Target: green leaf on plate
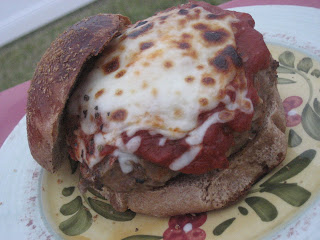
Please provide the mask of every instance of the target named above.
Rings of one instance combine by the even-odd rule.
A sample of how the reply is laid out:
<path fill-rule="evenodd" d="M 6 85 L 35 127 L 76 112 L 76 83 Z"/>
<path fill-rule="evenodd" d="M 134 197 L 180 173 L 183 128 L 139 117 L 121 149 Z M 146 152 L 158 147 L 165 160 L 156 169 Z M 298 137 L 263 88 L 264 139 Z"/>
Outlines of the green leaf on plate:
<path fill-rule="evenodd" d="M 296 184 L 287 184 L 281 183 L 283 184 L 277 184 L 268 186 L 262 189 L 260 192 L 268 192 L 273 194 L 279 197 L 286 202 L 291 205 L 296 207 L 300 207 L 302 205 L 310 198 L 311 194 L 309 191 L 301 187 Z"/>
<path fill-rule="evenodd" d="M 233 218 L 229 219 L 223 222 L 216 227 L 215 228 L 213 231 L 213 234 L 216 236 L 218 236 L 222 234 L 233 222 L 236 218 Z"/>
<path fill-rule="evenodd" d="M 302 71 L 306 73 L 308 73 L 311 68 L 313 67 L 313 63 L 311 58 L 307 57 L 306 57 L 301 60 L 299 62 L 297 66 L 297 69 Z"/>
<path fill-rule="evenodd" d="M 286 165 L 283 167 L 278 171 L 264 183 L 259 186 L 263 187 L 282 182 L 295 176 L 298 174 L 308 166 L 314 158 L 316 153 L 316 151 L 312 149 L 309 149 L 298 156 L 291 161 Z"/>
<path fill-rule="evenodd" d="M 92 224 L 92 216 L 90 212 L 84 207 L 82 206 L 78 212 L 70 218 L 60 223 L 59 228 L 63 233 L 69 236 L 72 236 L 79 235 L 88 230 Z"/>
<path fill-rule="evenodd" d="M 311 75 L 316 77 L 319 78 L 320 76 L 320 70 L 318 69 L 314 69 L 311 73 Z"/>
<path fill-rule="evenodd" d="M 75 199 L 68 203 L 63 205 L 60 209 L 60 211 L 63 215 L 68 216 L 66 215 L 71 215 L 78 211 L 82 205 L 82 200 L 80 196 L 77 196 Z"/>
<path fill-rule="evenodd" d="M 75 187 L 71 186 L 73 187 L 68 187 L 63 189 L 62 192 L 63 196 L 67 197 L 70 196 L 71 196 L 75 189 Z"/>
<path fill-rule="evenodd" d="M 267 222 L 274 220 L 277 217 L 278 213 L 278 212 L 275 206 L 267 200 L 265 198 L 259 197 L 253 196 L 255 197 L 249 197 L 245 199 L 245 201 L 256 213 L 260 218 L 262 221 Z"/>
<path fill-rule="evenodd" d="M 100 215 L 106 218 L 106 219 L 110 219 L 116 221 L 129 221 L 133 219 L 135 217 L 136 213 L 132 212 L 133 211 L 128 210 L 124 212 L 119 212 L 114 209 L 111 205 L 102 201 L 93 199 L 89 197 L 88 200 L 92 209 Z"/>
<path fill-rule="evenodd" d="M 163 237 L 161 236 L 145 235 L 132 235 L 134 236 L 130 236 L 122 239 L 123 240 L 152 240 L 163 239 Z"/>
<path fill-rule="evenodd" d="M 248 210 L 246 208 L 239 206 L 238 209 L 241 214 L 245 216 L 246 215 L 248 214 Z"/>
<path fill-rule="evenodd" d="M 320 116 L 320 102 L 316 99 L 318 98 L 315 98 L 313 104 L 314 110 L 316 113 L 317 114 Z"/>
<path fill-rule="evenodd" d="M 88 191 L 95 196 L 101 199 L 106 200 L 106 198 L 102 196 L 99 192 L 92 188 L 88 188 Z"/>
<path fill-rule="evenodd" d="M 69 157 L 69 161 L 71 169 L 71 173 L 74 174 L 76 172 L 79 162 L 77 161 L 75 161 Z"/>
<path fill-rule="evenodd" d="M 320 141 L 320 117 L 312 108 L 309 103 L 307 103 L 303 110 L 302 115 L 302 125 L 307 134 L 314 139 Z"/>
<path fill-rule="evenodd" d="M 278 84 L 293 84 L 297 82 L 289 79 L 283 78 L 279 78 L 278 76 Z"/>
<path fill-rule="evenodd" d="M 295 71 L 289 69 L 282 66 L 280 66 L 277 68 L 277 72 L 280 73 L 296 74 L 295 73 Z"/>
<path fill-rule="evenodd" d="M 293 53 L 290 51 L 286 51 L 281 54 L 280 53 L 279 60 L 279 61 L 282 65 L 294 68 L 295 57 Z"/>
<path fill-rule="evenodd" d="M 288 142 L 288 146 L 292 148 L 295 147 L 299 146 L 301 144 L 302 140 L 302 138 L 292 129 L 290 129 L 289 133 Z"/>

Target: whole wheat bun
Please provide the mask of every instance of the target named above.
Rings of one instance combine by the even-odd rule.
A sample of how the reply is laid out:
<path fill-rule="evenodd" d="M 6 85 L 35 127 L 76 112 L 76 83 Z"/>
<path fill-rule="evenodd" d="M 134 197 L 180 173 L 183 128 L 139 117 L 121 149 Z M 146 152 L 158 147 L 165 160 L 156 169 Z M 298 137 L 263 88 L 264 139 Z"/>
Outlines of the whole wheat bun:
<path fill-rule="evenodd" d="M 202 212 L 221 208 L 229 205 L 243 196 L 258 179 L 280 163 L 286 155 L 285 119 L 280 97 L 276 87 L 277 81 L 276 69 L 278 64 L 272 60 L 269 68 L 259 72 L 255 77 L 255 85 L 261 90 L 259 94 L 264 102 L 264 120 L 256 136 L 242 149 L 230 157 L 230 167 L 224 170 L 211 172 L 201 175 L 181 175 L 171 180 L 163 187 L 142 192 L 120 193 L 114 193 L 104 189 L 101 193 L 108 198 L 113 206 L 118 210 L 124 211 L 128 208 L 135 212 L 157 216 L 169 216 L 190 213 Z M 70 95 L 85 71 L 113 38 L 121 33 L 130 23 L 129 19 L 120 15 L 102 14 L 81 21 L 67 30 L 54 41 L 46 52 L 37 66 L 29 91 L 27 109 L 27 130 L 30 149 L 35 160 L 48 171 L 53 172 L 58 170 L 62 162 L 68 159 L 66 139 L 66 130 L 64 124 L 64 112 Z"/>
<path fill-rule="evenodd" d="M 33 77 L 28 94 L 27 107 L 27 130 L 29 146 L 33 157 L 41 166 L 50 172 L 56 172 L 61 165 L 62 161 L 68 159 L 68 155 L 65 137 L 65 130 L 63 124 L 63 113 L 69 96 L 83 71 L 90 63 L 95 56 L 99 55 L 111 40 L 122 32 L 130 22 L 128 18 L 120 15 L 108 14 L 100 14 L 85 19 L 70 27 L 54 41 L 45 53 L 38 64 Z"/>

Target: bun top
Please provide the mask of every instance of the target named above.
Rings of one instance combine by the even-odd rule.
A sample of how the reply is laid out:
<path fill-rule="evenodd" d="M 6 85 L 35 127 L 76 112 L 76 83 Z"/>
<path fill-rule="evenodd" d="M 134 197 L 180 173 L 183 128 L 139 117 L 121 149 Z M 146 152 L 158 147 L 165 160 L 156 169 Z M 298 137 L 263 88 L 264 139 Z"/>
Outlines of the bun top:
<path fill-rule="evenodd" d="M 62 121 L 64 109 L 70 94 L 84 69 L 89 64 L 89 60 L 98 55 L 114 37 L 118 35 L 130 24 L 130 20 L 126 17 L 120 15 L 106 14 L 101 14 L 82 20 L 68 29 L 56 39 L 42 57 L 35 71 L 28 94 L 27 111 L 27 128 L 29 147 L 34 158 L 42 167 L 51 172 L 55 172 L 59 167 L 63 159 L 68 157 L 67 149 L 65 141 L 65 131 Z"/>

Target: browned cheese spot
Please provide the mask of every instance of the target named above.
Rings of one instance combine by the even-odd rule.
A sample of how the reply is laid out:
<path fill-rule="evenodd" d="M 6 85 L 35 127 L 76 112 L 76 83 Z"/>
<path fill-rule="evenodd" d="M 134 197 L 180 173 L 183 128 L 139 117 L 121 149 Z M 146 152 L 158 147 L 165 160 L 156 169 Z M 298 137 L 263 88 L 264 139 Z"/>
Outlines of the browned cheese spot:
<path fill-rule="evenodd" d="M 114 58 L 109 62 L 103 65 L 103 70 L 105 74 L 109 74 L 117 70 L 118 70 L 118 69 L 120 65 L 119 61 L 119 57 L 116 57 Z"/>
<path fill-rule="evenodd" d="M 208 104 L 208 99 L 206 98 L 200 98 L 199 100 L 199 104 L 202 106 L 207 106 Z"/>
<path fill-rule="evenodd" d="M 249 111 L 251 109 L 251 105 L 252 106 L 250 101 L 246 100 L 242 100 L 242 105 L 245 110 Z"/>
<path fill-rule="evenodd" d="M 186 15 L 190 12 L 186 9 L 180 9 L 178 13 L 180 15 Z"/>
<path fill-rule="evenodd" d="M 152 90 L 152 94 L 155 98 L 156 97 L 158 93 L 157 89 L 153 88 Z"/>
<path fill-rule="evenodd" d="M 226 94 L 225 90 L 220 89 L 218 92 L 217 99 L 219 100 L 224 98 Z"/>
<path fill-rule="evenodd" d="M 225 14 L 208 14 L 206 17 L 206 19 L 212 20 L 215 19 L 220 19 L 224 18 L 227 14 L 223 13 Z"/>
<path fill-rule="evenodd" d="M 123 94 L 123 90 L 119 89 L 117 89 L 115 93 L 116 96 L 119 96 Z"/>
<path fill-rule="evenodd" d="M 242 60 L 240 56 L 238 54 L 236 50 L 233 46 L 229 45 L 218 54 L 215 58 L 211 59 L 209 59 L 209 64 L 216 68 L 216 69 L 224 72 L 228 70 L 229 68 L 230 63 L 232 62 L 235 67 L 241 67 L 242 65 Z"/>
<path fill-rule="evenodd" d="M 185 19 L 180 19 L 178 23 L 181 28 L 183 28 L 187 22 L 187 20 Z"/>
<path fill-rule="evenodd" d="M 145 62 L 144 61 L 143 66 L 147 67 L 151 64 L 149 62 Z"/>
<path fill-rule="evenodd" d="M 203 37 L 206 42 L 211 43 L 223 43 L 226 38 L 228 37 L 228 33 L 222 29 L 215 31 L 207 31 L 203 33 Z"/>
<path fill-rule="evenodd" d="M 125 75 L 126 71 L 124 68 L 123 70 L 119 71 L 115 76 L 116 78 L 120 78 Z"/>
<path fill-rule="evenodd" d="M 104 87 L 103 89 L 100 89 L 100 90 L 96 92 L 95 97 L 95 99 L 99 98 L 105 91 Z"/>
<path fill-rule="evenodd" d="M 153 23 L 150 23 L 146 24 L 141 26 L 141 27 L 134 31 L 129 34 L 128 35 L 127 37 L 132 39 L 136 38 L 141 35 L 142 35 L 148 31 L 153 28 Z"/>
<path fill-rule="evenodd" d="M 182 55 L 185 56 L 192 57 L 190 58 L 197 59 L 198 57 L 198 55 L 196 51 L 194 50 L 189 49 L 191 50 L 188 51 L 183 53 Z"/>
<path fill-rule="evenodd" d="M 182 118 L 183 116 L 183 111 L 181 109 L 177 108 L 174 110 L 174 114 L 175 118 Z"/>
<path fill-rule="evenodd" d="M 125 50 L 125 46 L 121 45 L 120 45 L 119 49 L 120 51 L 124 51 Z"/>
<path fill-rule="evenodd" d="M 189 49 L 190 48 L 190 44 L 186 42 L 182 42 L 178 43 L 179 48 L 182 49 Z"/>
<path fill-rule="evenodd" d="M 199 9 L 195 9 L 194 12 L 194 14 L 188 14 L 186 17 L 189 21 L 196 20 L 200 18 L 200 14 L 201 10 Z"/>
<path fill-rule="evenodd" d="M 194 24 L 193 27 L 195 29 L 200 30 L 204 30 L 208 29 L 208 26 L 206 24 L 200 23 L 196 23 L 198 24 Z"/>
<path fill-rule="evenodd" d="M 111 121 L 114 121 L 119 122 L 124 121 L 127 117 L 128 114 L 126 110 L 124 109 L 119 109 L 111 113 L 110 117 Z"/>
<path fill-rule="evenodd" d="M 219 55 L 214 58 L 209 60 L 209 64 L 217 69 L 217 70 L 225 72 L 229 69 L 229 65 L 227 59 L 224 55 L 221 54 Z"/>
<path fill-rule="evenodd" d="M 170 131 L 177 132 L 182 132 L 180 128 L 176 127 L 177 128 L 169 128 Z"/>
<path fill-rule="evenodd" d="M 147 56 L 148 59 L 152 59 L 152 60 L 158 57 L 161 57 L 163 54 L 163 50 L 159 49 L 151 53 Z"/>
<path fill-rule="evenodd" d="M 144 81 L 142 85 L 142 88 L 145 89 L 148 87 L 148 83 Z"/>
<path fill-rule="evenodd" d="M 206 86 L 211 86 L 215 84 L 215 80 L 213 78 L 209 77 L 205 77 L 203 78 L 202 79 L 202 84 Z"/>
<path fill-rule="evenodd" d="M 89 101 L 90 97 L 88 95 L 84 95 L 84 101 Z"/>
<path fill-rule="evenodd" d="M 223 121 L 229 121 L 233 119 L 234 117 L 234 113 L 233 111 L 225 110 L 223 112 L 222 110 L 219 114 L 219 118 Z"/>
<path fill-rule="evenodd" d="M 140 71 L 137 70 L 133 73 L 138 76 L 140 75 Z"/>
<path fill-rule="evenodd" d="M 165 20 L 169 17 L 167 16 L 162 16 L 161 15 L 160 20 Z"/>
<path fill-rule="evenodd" d="M 192 76 L 187 76 L 185 79 L 186 82 L 189 83 L 193 82 L 195 78 Z"/>
<path fill-rule="evenodd" d="M 147 23 L 147 21 L 142 21 L 138 22 L 136 26 L 133 28 L 136 28 L 143 25 Z"/>
<path fill-rule="evenodd" d="M 166 68 L 171 68 L 173 65 L 174 64 L 170 61 L 166 61 L 165 60 L 164 65 Z"/>
<path fill-rule="evenodd" d="M 198 64 L 197 69 L 201 70 L 205 67 L 203 65 L 199 65 Z"/>
<path fill-rule="evenodd" d="M 140 43 L 140 50 L 142 50 L 142 51 L 147 49 L 155 45 L 154 44 L 153 42 L 143 42 L 145 43 Z"/>
<path fill-rule="evenodd" d="M 182 36 L 183 39 L 193 38 L 191 37 L 193 36 L 187 33 L 183 33 Z"/>
<path fill-rule="evenodd" d="M 154 117 L 149 120 L 146 121 L 148 125 L 149 123 L 152 127 L 157 128 L 162 128 L 164 124 L 163 125 L 164 121 L 160 116 L 156 115 Z M 144 116 L 149 116 L 146 118 L 150 118 L 150 114 L 148 113 Z"/>
<path fill-rule="evenodd" d="M 141 56 L 140 52 L 133 52 L 130 57 L 130 61 L 126 66 L 126 67 L 130 67 L 131 66 L 137 62 Z"/>
<path fill-rule="evenodd" d="M 234 47 L 232 45 L 228 45 L 223 51 L 223 54 L 230 57 L 231 59 L 231 60 L 236 67 L 241 67 L 242 65 L 242 60 L 241 58 Z"/>

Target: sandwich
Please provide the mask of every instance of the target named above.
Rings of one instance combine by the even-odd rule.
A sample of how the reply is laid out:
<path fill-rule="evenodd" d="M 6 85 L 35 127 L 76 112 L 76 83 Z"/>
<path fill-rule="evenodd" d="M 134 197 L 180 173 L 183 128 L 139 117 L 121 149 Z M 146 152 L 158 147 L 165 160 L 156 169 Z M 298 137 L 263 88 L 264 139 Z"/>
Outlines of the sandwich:
<path fill-rule="evenodd" d="M 235 202 L 247 193 L 254 183 L 285 159 L 287 144 L 285 134 L 285 115 L 277 88 L 277 63 L 272 57 L 260 33 L 254 29 L 254 21 L 249 14 L 223 10 L 206 2 L 190 1 L 189 3 L 168 9 L 132 25 L 127 17 L 114 14 L 101 14 L 87 18 L 70 27 L 53 42 L 40 61 L 35 71 L 28 94 L 27 113 L 27 127 L 29 146 L 34 159 L 45 169 L 53 173 L 57 171 L 63 162 L 69 159 L 79 162 L 80 168 L 79 190 L 83 192 L 93 188 L 106 198 L 117 211 L 131 210 L 138 213 L 156 216 L 168 216 L 209 211 L 225 207 Z"/>

